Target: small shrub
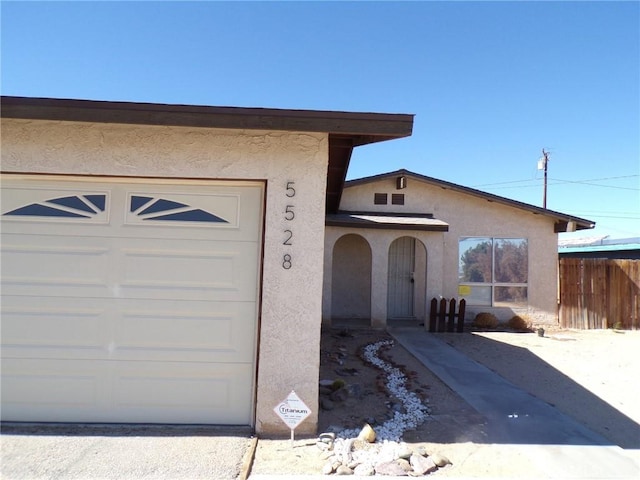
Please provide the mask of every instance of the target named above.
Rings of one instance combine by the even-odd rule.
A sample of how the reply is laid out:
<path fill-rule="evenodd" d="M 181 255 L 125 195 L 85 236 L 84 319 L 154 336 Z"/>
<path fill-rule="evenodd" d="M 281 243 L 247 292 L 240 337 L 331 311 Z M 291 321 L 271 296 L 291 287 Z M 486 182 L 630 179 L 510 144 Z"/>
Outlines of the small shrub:
<path fill-rule="evenodd" d="M 497 328 L 499 322 L 497 318 L 494 314 L 487 312 L 481 312 L 476 315 L 472 324 L 474 327 L 478 328 L 493 329 Z"/>
<path fill-rule="evenodd" d="M 331 390 L 334 391 L 334 392 L 343 388 L 346 387 L 346 382 L 342 379 L 339 378 L 339 379 L 334 380 L 334 381 L 330 387 Z"/>
<path fill-rule="evenodd" d="M 531 331 L 531 324 L 524 318 L 519 315 L 515 315 L 507 321 L 506 326 L 510 329 L 519 332 L 527 332 Z"/>

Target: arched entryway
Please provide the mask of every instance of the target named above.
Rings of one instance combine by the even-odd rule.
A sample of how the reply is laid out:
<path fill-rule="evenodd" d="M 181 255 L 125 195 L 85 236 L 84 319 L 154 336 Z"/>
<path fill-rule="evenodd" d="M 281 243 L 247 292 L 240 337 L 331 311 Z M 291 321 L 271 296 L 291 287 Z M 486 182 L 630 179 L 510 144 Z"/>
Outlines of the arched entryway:
<path fill-rule="evenodd" d="M 369 321 L 371 314 L 371 272 L 372 258 L 370 245 L 362 236 L 354 234 L 348 234 L 338 239 L 334 246 L 332 262 L 331 316 L 333 321 L 365 320 Z"/>
<path fill-rule="evenodd" d="M 423 320 L 425 309 L 426 274 L 426 248 L 421 241 L 409 236 L 405 236 L 396 239 L 390 245 L 388 255 L 387 300 L 387 319 L 392 320 L 415 319 Z"/>

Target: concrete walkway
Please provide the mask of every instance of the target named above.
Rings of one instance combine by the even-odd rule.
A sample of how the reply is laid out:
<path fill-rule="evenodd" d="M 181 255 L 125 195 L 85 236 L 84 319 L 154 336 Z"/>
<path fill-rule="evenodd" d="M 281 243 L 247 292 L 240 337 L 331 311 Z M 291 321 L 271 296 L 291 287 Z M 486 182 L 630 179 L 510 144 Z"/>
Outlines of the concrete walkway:
<path fill-rule="evenodd" d="M 590 430 L 545 402 L 518 388 L 487 368 L 459 352 L 438 338 L 438 334 L 430 334 L 421 328 L 389 328 L 389 333 L 431 371 L 487 419 L 488 423 L 488 441 L 493 444 L 522 445 L 524 452 L 540 470 L 541 478 L 602 479 L 640 479 L 640 466 L 618 446 Z"/>

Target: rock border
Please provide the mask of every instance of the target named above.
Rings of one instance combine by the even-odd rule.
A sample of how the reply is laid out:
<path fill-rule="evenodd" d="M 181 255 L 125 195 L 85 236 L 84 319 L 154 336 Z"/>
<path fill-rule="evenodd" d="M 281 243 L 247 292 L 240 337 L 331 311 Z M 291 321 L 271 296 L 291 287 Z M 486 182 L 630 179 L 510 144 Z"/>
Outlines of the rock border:
<path fill-rule="evenodd" d="M 321 433 L 316 444 L 326 462 L 321 469 L 323 474 L 370 476 L 378 475 L 397 476 L 425 476 L 451 464 L 447 458 L 438 454 L 429 455 L 423 447 L 413 448 L 400 440 L 404 432 L 417 427 L 427 419 L 430 413 L 429 407 L 421 400 L 419 396 L 407 388 L 408 380 L 401 368 L 379 357 L 382 351 L 395 345 L 393 340 L 384 340 L 364 346 L 360 354 L 364 361 L 383 371 L 386 376 L 385 388 L 401 402 L 402 410 L 395 410 L 391 418 L 375 429 L 366 423 L 361 430 L 353 429 L 345 429 L 336 434 L 332 432 Z"/>

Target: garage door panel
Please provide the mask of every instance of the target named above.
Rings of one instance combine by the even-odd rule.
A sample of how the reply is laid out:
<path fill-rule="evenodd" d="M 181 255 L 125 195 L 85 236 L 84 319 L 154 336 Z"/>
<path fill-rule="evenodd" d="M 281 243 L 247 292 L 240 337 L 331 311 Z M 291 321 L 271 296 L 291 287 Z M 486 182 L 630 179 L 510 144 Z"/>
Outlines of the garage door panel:
<path fill-rule="evenodd" d="M 124 261 L 124 271 L 122 287 L 181 289 L 234 289 L 234 263 L 233 252 L 191 251 L 172 249 L 155 248 L 147 250 L 139 250 L 131 249 L 123 251 Z"/>
<path fill-rule="evenodd" d="M 203 182 L 187 182 L 183 185 L 144 184 L 132 185 L 114 182 L 97 185 L 93 189 L 91 184 L 79 178 L 75 181 L 54 180 L 60 188 L 51 189 L 51 180 L 40 180 L 35 177 L 14 178 L 3 174 L 3 187 L 0 191 L 3 223 L 6 231 L 37 235 L 50 229 L 52 225 L 62 225 L 69 235 L 111 238 L 131 238 L 211 239 L 213 230 L 217 239 L 228 241 L 254 240 L 259 238 L 261 222 L 262 186 L 255 184 L 239 184 L 235 186 L 228 182 L 219 185 Z M 222 218 L 222 222 L 196 220 L 180 220 L 165 218 L 175 213 L 186 213 L 186 218 L 194 218 L 189 212 L 200 211 Z M 150 198 L 152 203 L 136 209 L 132 199 L 136 196 Z M 161 202 L 167 202 L 175 208 L 166 208 L 162 212 Z M 199 192 L 194 194 L 194 186 L 199 184 Z M 152 213 L 144 213 L 151 206 Z"/>
<path fill-rule="evenodd" d="M 95 301 L 84 301 L 84 309 L 77 305 L 70 307 L 61 301 L 52 302 L 41 299 L 30 306 L 24 306 L 24 298 L 4 297 L 2 308 L 2 339 L 3 357 L 22 358 L 59 358 L 71 355 L 77 358 L 103 358 L 105 340 L 108 336 L 107 325 L 107 308 L 104 301 L 102 307 Z"/>
<path fill-rule="evenodd" d="M 19 407 L 28 403 L 45 406 L 62 406 L 74 408 L 85 406 L 94 407 L 97 396 L 95 392 L 98 379 L 94 376 L 55 375 L 56 376 L 30 375 L 21 373 L 16 375 L 3 375 L 2 379 L 3 385 L 3 408 L 9 411 L 13 408 Z"/>
<path fill-rule="evenodd" d="M 94 241 L 94 245 L 89 245 L 80 239 L 67 239 L 57 236 L 28 236 L 13 234 L 4 234 L 2 240 L 2 278 L 3 294 L 28 295 L 36 293 L 39 295 L 71 293 L 78 295 L 78 289 L 82 289 L 85 295 L 102 296 L 108 294 L 109 250 L 106 246 Z"/>
<path fill-rule="evenodd" d="M 160 240 L 151 245 L 146 241 L 129 241 L 130 248 L 106 248 L 106 239 L 27 236 L 21 238 L 17 235 L 3 235 L 2 256 L 2 287 L 4 295 L 43 297 L 48 296 L 110 298 L 115 295 L 121 298 L 165 298 L 169 295 L 176 300 L 201 300 L 254 301 L 256 293 L 258 248 L 257 242 L 236 242 L 231 245 L 227 242 L 191 242 L 189 248 L 179 248 L 176 241 Z"/>
<path fill-rule="evenodd" d="M 122 296 L 136 298 L 166 298 L 168 291 L 175 300 L 254 301 L 256 293 L 257 272 L 254 266 L 258 260 L 258 247 L 257 243 L 239 242 L 231 245 L 220 242 L 208 242 L 208 245 L 192 244 L 189 250 L 177 248 L 175 242 L 155 242 L 153 247 L 138 245 L 134 248 L 122 249 L 118 263 L 121 267 L 119 288 Z"/>
<path fill-rule="evenodd" d="M 77 183 L 71 183 L 55 182 L 61 184 L 59 188 L 52 188 L 50 183 L 46 184 L 38 181 L 28 182 L 19 181 L 15 183 L 8 176 L 8 180 L 4 180 L 1 194 L 3 216 L 9 221 L 22 222 L 28 222 L 32 225 L 55 222 L 62 223 L 102 224 L 108 223 L 110 200 L 108 190 L 102 189 L 83 188 Z"/>
<path fill-rule="evenodd" d="M 251 415 L 249 398 L 252 390 L 252 364 L 231 364 L 212 369 L 210 363 L 169 363 L 151 364 L 135 362 L 95 362 L 84 366 L 77 362 L 60 360 L 49 362 L 44 367 L 40 361 L 11 360 L 3 362 L 2 391 L 3 421 L 20 421 L 30 417 L 49 422 L 121 422 L 144 423 L 211 423 L 246 424 Z"/>
<path fill-rule="evenodd" d="M 66 298 L 40 298 L 29 307 L 25 307 L 23 297 L 4 297 L 2 308 L 2 358 L 22 358 L 98 360 L 131 360 L 205 362 L 251 362 L 254 357 L 256 302 L 177 302 L 170 300 L 158 300 L 151 309 L 146 302 L 134 299 L 122 300 L 111 304 L 105 299 L 75 299 L 72 308 Z"/>
<path fill-rule="evenodd" d="M 179 407 L 198 408 L 205 405 L 215 408 L 229 408 L 235 391 L 238 387 L 239 378 L 247 378 L 247 369 L 245 365 L 239 364 L 219 365 L 215 370 L 206 364 L 188 364 L 172 362 L 157 363 L 145 362 L 142 366 L 130 362 L 117 362 L 115 380 L 116 384 L 114 401 L 117 406 L 126 407 L 140 407 L 140 398 L 145 398 L 144 405 L 153 408 L 168 408 Z"/>
<path fill-rule="evenodd" d="M 253 358 L 255 347 L 255 325 L 256 303 L 232 303 L 222 302 L 203 305 L 208 309 L 184 311 L 177 309 L 175 304 L 165 301 L 165 308 L 148 311 L 123 309 L 122 317 L 118 320 L 114 334 L 114 346 L 111 358 L 135 360 L 144 358 L 156 361 L 168 361 L 250 362 Z"/>
<path fill-rule="evenodd" d="M 221 364 L 212 369 L 210 363 L 158 363 L 116 362 L 114 407 L 126 418 L 147 422 L 167 421 L 171 423 L 221 423 L 221 419 L 228 424 L 246 424 L 246 419 L 251 416 L 250 405 L 246 399 L 251 397 L 252 387 L 252 366 L 248 364 Z"/>
<path fill-rule="evenodd" d="M 39 408 L 43 409 L 56 408 L 70 409 L 85 408 L 93 409 L 103 399 L 107 396 L 108 389 L 104 380 L 108 375 L 104 365 L 83 363 L 70 360 L 50 360 L 45 363 L 35 359 L 3 359 L 2 366 L 2 392 L 3 420 L 20 420 L 12 413 L 28 408 Z"/>
<path fill-rule="evenodd" d="M 207 240 L 214 238 L 224 241 L 254 241 L 260 236 L 262 187 L 258 185 L 235 187 L 230 184 L 225 186 L 208 184 L 195 193 L 193 187 L 174 185 L 169 186 L 149 185 L 124 186 L 118 190 L 119 195 L 114 194 L 113 209 L 124 213 L 120 230 L 122 238 L 174 239 Z"/>

